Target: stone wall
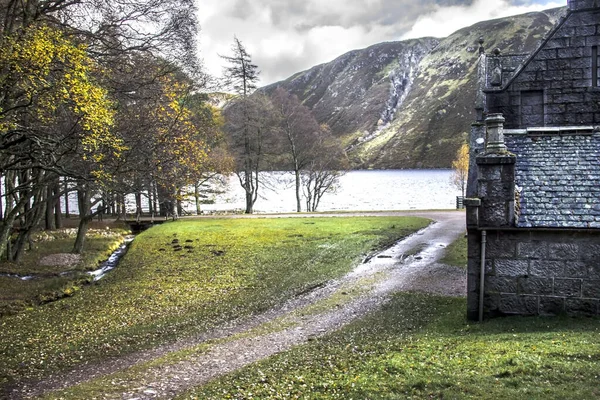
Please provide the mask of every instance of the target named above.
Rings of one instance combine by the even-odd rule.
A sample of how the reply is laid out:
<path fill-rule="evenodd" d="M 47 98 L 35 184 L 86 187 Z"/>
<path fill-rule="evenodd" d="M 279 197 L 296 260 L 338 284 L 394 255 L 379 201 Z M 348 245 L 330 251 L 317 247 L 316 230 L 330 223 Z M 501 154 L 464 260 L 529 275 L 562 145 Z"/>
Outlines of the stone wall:
<path fill-rule="evenodd" d="M 514 128 L 537 126 L 600 125 L 600 91 L 598 77 L 594 83 L 593 78 L 598 76 L 598 55 L 594 63 L 592 55 L 597 54 L 600 43 L 600 8 L 592 1 L 573 1 L 566 17 L 548 39 L 516 75 L 514 79 L 504 85 L 506 78 L 502 76 L 503 87 L 490 87 L 487 91 L 488 113 L 502 113 L 506 119 L 505 128 Z M 512 57 L 489 56 L 488 61 L 488 70 L 493 73 L 494 65 L 500 64 L 500 71 L 507 68 L 502 64 L 511 63 Z M 493 77 L 489 76 L 487 81 L 494 82 Z"/>
<path fill-rule="evenodd" d="M 484 310 L 486 316 L 519 314 L 524 315 L 554 315 L 565 313 L 572 315 L 600 315 L 600 236 L 600 232 L 589 230 L 572 231 L 516 230 L 487 230 L 486 234 L 485 281 L 485 291 Z M 476 319 L 478 306 L 480 253 L 481 232 L 471 232 L 469 238 L 469 318 Z"/>

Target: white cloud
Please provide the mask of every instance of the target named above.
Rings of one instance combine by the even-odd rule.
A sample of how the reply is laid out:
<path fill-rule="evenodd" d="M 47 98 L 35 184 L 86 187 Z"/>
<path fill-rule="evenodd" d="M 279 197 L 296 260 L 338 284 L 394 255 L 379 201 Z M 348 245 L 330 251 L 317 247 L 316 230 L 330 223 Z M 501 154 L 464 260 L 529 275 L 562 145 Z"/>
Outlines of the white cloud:
<path fill-rule="evenodd" d="M 402 35 L 402 39 L 417 38 L 426 36 L 445 37 L 462 28 L 474 24 L 475 22 L 521 14 L 529 12 L 563 6 L 566 2 L 547 2 L 542 5 L 538 4 L 520 5 L 510 5 L 509 1 L 503 0 L 476 0 L 470 5 L 453 6 L 443 7 L 439 6 L 432 12 L 419 16 L 410 31 Z"/>
<path fill-rule="evenodd" d="M 459 29 L 483 20 L 566 5 L 566 0 L 538 0 L 534 3 L 530 0 L 472 0 L 469 5 L 458 5 L 468 0 L 421 0 L 417 2 L 403 0 L 199 0 L 200 44 L 200 54 L 209 73 L 219 76 L 225 63 L 218 55 L 229 55 L 234 34 L 240 39 L 261 71 L 261 86 L 289 77 L 295 73 L 321 63 L 330 61 L 348 51 L 387 41 L 428 36 L 443 37 Z"/>

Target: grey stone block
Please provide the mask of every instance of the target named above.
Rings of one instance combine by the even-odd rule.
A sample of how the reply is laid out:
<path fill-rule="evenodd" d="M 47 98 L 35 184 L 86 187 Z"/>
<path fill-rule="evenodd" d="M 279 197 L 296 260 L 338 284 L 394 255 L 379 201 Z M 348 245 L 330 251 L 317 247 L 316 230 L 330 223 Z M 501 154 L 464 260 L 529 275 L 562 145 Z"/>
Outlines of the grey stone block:
<path fill-rule="evenodd" d="M 504 313 L 508 314 L 537 315 L 539 311 L 538 307 L 539 301 L 538 296 L 529 296 L 507 295 L 502 295 L 500 298 L 499 310 Z"/>
<path fill-rule="evenodd" d="M 569 278 L 584 278 L 589 275 L 588 266 L 585 262 L 575 261 L 565 261 L 564 277 Z"/>
<path fill-rule="evenodd" d="M 553 295 L 553 282 L 552 278 L 528 277 L 522 277 L 518 279 L 518 294 L 543 295 Z"/>
<path fill-rule="evenodd" d="M 552 60 L 557 59 L 557 49 L 553 49 L 545 48 L 539 52 L 537 56 L 537 60 Z"/>
<path fill-rule="evenodd" d="M 577 243 L 551 243 L 548 250 L 549 258 L 553 260 L 577 260 L 579 257 L 579 247 Z"/>
<path fill-rule="evenodd" d="M 587 46 L 589 47 L 594 46 L 600 46 L 600 35 L 595 35 L 597 36 L 589 36 L 585 38 L 586 47 Z"/>
<path fill-rule="evenodd" d="M 541 296 L 539 299 L 539 315 L 558 315 L 564 312 L 565 308 L 565 299 L 561 297 L 555 297 Z"/>
<path fill-rule="evenodd" d="M 587 25 L 589 26 L 584 26 L 576 27 L 576 35 L 574 36 L 592 36 L 596 34 L 597 32 L 596 26 L 592 25 Z"/>
<path fill-rule="evenodd" d="M 530 263 L 530 274 L 534 276 L 541 277 L 559 277 L 564 275 L 565 265 L 565 261 L 536 260 L 532 260 Z"/>
<path fill-rule="evenodd" d="M 548 246 L 547 242 L 543 241 L 524 241 L 517 243 L 517 256 L 521 258 L 528 258 L 532 259 L 543 258 L 547 256 L 547 252 Z"/>
<path fill-rule="evenodd" d="M 550 40 L 546 43 L 545 49 L 555 49 L 568 47 L 570 44 L 569 39 L 568 37 L 565 37 L 561 38 L 554 38 Z"/>
<path fill-rule="evenodd" d="M 517 294 L 517 279 L 512 277 L 487 276 L 485 284 L 485 293 L 510 293 Z"/>
<path fill-rule="evenodd" d="M 494 269 L 496 276 L 500 276 L 515 277 L 524 276 L 528 274 L 528 260 L 501 259 L 494 259 Z"/>
<path fill-rule="evenodd" d="M 600 299 L 600 280 L 584 280 L 582 284 L 582 297 L 587 298 L 595 298 Z"/>
<path fill-rule="evenodd" d="M 565 300 L 565 310 L 567 314 L 572 315 L 584 315 L 589 316 L 598 314 L 599 305 L 599 301 L 595 299 L 579 299 L 569 298 Z"/>
<path fill-rule="evenodd" d="M 554 295 L 558 296 L 573 297 L 581 297 L 582 281 L 581 279 L 569 279 L 556 278 L 554 281 Z"/>
<path fill-rule="evenodd" d="M 587 262 L 592 263 L 596 263 L 600 265 L 600 243 L 596 244 L 600 241 L 600 236 L 594 236 L 594 240 L 596 243 L 586 243 L 581 245 L 581 259 Z"/>

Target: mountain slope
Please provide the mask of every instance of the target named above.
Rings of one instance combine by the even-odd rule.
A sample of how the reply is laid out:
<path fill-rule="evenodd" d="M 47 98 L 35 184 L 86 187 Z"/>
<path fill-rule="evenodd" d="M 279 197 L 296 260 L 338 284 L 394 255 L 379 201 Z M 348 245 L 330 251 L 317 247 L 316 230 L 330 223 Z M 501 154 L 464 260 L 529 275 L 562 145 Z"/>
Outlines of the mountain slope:
<path fill-rule="evenodd" d="M 430 168 L 449 167 L 457 150 L 464 140 L 474 118 L 475 83 L 477 73 L 478 41 L 481 36 L 487 51 L 498 48 L 504 53 L 531 53 L 564 12 L 564 8 L 550 10 L 482 22 L 460 30 L 443 39 L 426 38 L 396 42 L 387 42 L 347 53 L 329 63 L 320 65 L 294 75 L 286 80 L 263 88 L 267 93 L 280 86 L 297 95 L 304 104 L 311 108 L 318 121 L 329 125 L 334 133 L 343 139 L 355 168 Z"/>
<path fill-rule="evenodd" d="M 307 71 L 299 73 L 282 82 L 268 86 L 263 90 L 270 92 L 282 85 L 286 90 L 298 96 L 304 105 L 308 106 L 320 123 L 327 123 L 335 135 L 346 136 L 372 130 L 376 125 L 392 120 L 393 111 L 402 101 L 409 91 L 421 61 L 440 41 L 431 37 L 401 42 L 387 42 L 371 46 L 365 49 L 348 52 L 329 63 L 316 66 Z"/>

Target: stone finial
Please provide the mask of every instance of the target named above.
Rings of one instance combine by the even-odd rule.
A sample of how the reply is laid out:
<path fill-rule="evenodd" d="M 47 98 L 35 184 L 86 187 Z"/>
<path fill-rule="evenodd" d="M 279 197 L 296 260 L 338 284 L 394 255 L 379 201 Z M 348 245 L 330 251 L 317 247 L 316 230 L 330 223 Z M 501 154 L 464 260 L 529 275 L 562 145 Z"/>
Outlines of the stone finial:
<path fill-rule="evenodd" d="M 507 150 L 506 146 L 504 142 L 504 136 L 503 132 L 505 119 L 501 113 L 496 114 L 489 114 L 485 120 L 487 131 L 487 137 L 486 152 L 487 154 L 494 153 L 505 153 Z"/>
<path fill-rule="evenodd" d="M 485 49 L 483 45 L 484 43 L 484 38 L 482 37 L 480 37 L 478 41 L 479 45 L 479 53 L 480 55 L 485 53 Z"/>

